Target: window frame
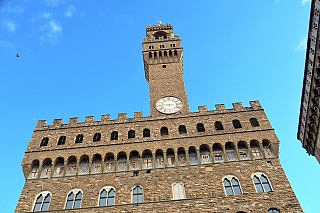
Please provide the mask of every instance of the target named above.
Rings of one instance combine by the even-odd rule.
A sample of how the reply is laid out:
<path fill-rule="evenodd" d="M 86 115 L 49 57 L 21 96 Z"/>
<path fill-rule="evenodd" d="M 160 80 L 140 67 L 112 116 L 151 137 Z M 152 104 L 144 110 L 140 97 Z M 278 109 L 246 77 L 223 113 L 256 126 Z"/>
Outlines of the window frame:
<path fill-rule="evenodd" d="M 226 175 L 226 176 L 222 178 L 222 182 L 226 196 L 232 196 L 239 195 L 243 194 L 243 191 L 241 186 L 240 181 L 236 176 L 232 175 Z M 238 182 L 238 185 L 236 186 L 239 186 L 240 190 L 241 193 L 239 194 L 235 194 L 234 186 L 232 182 L 233 178 L 234 179 Z M 225 180 L 228 180 L 230 184 L 230 186 L 227 186 L 231 188 L 233 194 L 232 195 L 228 195 L 226 189 L 226 187 L 224 183 Z"/>
<path fill-rule="evenodd" d="M 100 205 L 101 195 L 101 194 L 103 191 L 104 190 L 105 190 L 107 194 L 106 199 L 106 205 L 104 206 L 111 206 L 115 205 L 116 201 L 115 203 L 116 199 L 116 191 L 114 187 L 110 186 L 106 186 L 102 188 L 99 193 L 99 197 L 98 201 L 97 206 L 102 206 L 104 205 Z M 112 205 L 107 204 L 109 203 L 109 193 L 112 189 L 115 193 L 114 198 L 113 196 L 114 202 L 114 204 Z"/>
<path fill-rule="evenodd" d="M 172 200 L 177 200 L 186 199 L 185 185 L 181 182 L 174 182 L 172 185 L 172 191 L 173 197 L 172 195 Z M 183 193 L 181 197 L 180 193 L 179 194 L 179 198 L 175 198 L 175 186 L 179 185 L 178 184 L 183 187 Z M 180 192 L 179 187 L 178 188 L 178 193 L 179 191 Z"/>
<path fill-rule="evenodd" d="M 142 203 L 143 203 L 144 199 L 144 195 L 143 191 L 144 191 L 142 186 L 141 185 L 138 185 L 134 186 L 131 190 L 131 194 L 132 202 L 130 203 L 137 204 Z M 142 194 L 141 192 L 140 194 L 138 189 L 137 194 L 134 194 L 134 190 L 138 187 L 142 190 Z M 140 203 L 139 201 L 139 195 L 142 195 L 142 199 Z M 134 197 L 137 196 L 137 202 L 135 203 L 134 201 Z"/>
<path fill-rule="evenodd" d="M 71 193 L 75 194 L 74 195 L 72 206 L 71 210 L 72 209 L 75 209 L 74 206 L 76 201 L 76 197 L 80 191 L 82 194 L 82 196 L 80 202 L 80 206 L 79 208 L 81 208 L 81 206 L 83 198 L 84 195 L 83 190 L 79 189 L 80 188 L 76 188 L 71 190 L 67 193 L 67 194 L 65 202 L 65 209 L 67 209 L 68 198 Z M 77 207 L 76 210 L 77 209 L 78 209 Z"/>
<path fill-rule="evenodd" d="M 51 196 L 50 199 L 48 206 L 48 209 L 46 210 L 43 211 L 45 211 L 48 211 L 49 207 L 50 207 L 51 197 L 52 199 L 52 193 L 49 191 L 43 191 L 41 192 L 35 196 L 34 202 L 32 208 L 31 212 L 38 212 L 38 211 L 34 211 L 37 203 L 38 197 L 41 195 L 43 198 L 41 204 L 40 210 L 39 211 L 42 211 L 43 206 L 45 198 L 47 198 L 45 197 L 49 195 Z"/>
<path fill-rule="evenodd" d="M 256 192 L 259 193 L 270 192 L 274 191 L 274 190 L 272 186 L 271 182 L 269 178 L 265 173 L 260 172 L 256 172 L 252 174 L 251 177 L 253 183 L 255 187 Z M 253 178 L 256 177 L 259 179 L 261 187 L 262 187 L 263 192 L 258 192 L 257 190 L 256 183 L 255 183 Z M 266 191 L 264 185 L 265 181 L 264 184 L 261 179 L 261 176 L 264 176 L 267 180 L 269 182 L 267 182 L 271 190 L 270 191 Z"/>

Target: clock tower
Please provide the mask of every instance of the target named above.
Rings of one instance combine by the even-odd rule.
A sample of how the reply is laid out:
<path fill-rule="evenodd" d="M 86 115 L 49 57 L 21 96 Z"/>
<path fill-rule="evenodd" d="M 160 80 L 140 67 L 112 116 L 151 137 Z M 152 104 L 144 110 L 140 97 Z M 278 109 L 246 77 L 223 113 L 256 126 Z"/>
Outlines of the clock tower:
<path fill-rule="evenodd" d="M 143 54 L 145 73 L 146 80 L 149 82 L 150 98 L 150 110 L 151 116 L 160 116 L 166 114 L 184 114 L 190 112 L 183 76 L 183 49 L 181 45 L 181 41 L 179 35 L 173 35 L 173 28 L 170 23 L 166 25 L 161 23 L 152 26 L 148 25 L 146 31 L 146 38 L 143 39 Z"/>

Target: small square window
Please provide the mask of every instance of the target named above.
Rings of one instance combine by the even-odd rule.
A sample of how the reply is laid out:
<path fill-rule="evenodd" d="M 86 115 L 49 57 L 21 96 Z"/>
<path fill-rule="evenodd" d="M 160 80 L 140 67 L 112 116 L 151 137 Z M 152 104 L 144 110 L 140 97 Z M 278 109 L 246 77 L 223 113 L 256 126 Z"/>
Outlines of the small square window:
<path fill-rule="evenodd" d="M 175 47 L 175 44 L 170 44 L 170 47 Z"/>
<path fill-rule="evenodd" d="M 164 48 L 164 45 L 160 45 L 160 48 Z"/>
<path fill-rule="evenodd" d="M 136 172 L 133 172 L 133 176 L 135 177 L 139 176 L 139 172 L 138 171 L 134 171 Z"/>
<path fill-rule="evenodd" d="M 269 166 L 273 166 L 273 165 L 272 161 L 267 161 L 267 165 Z"/>
<path fill-rule="evenodd" d="M 167 68 L 166 67 L 165 63 L 164 65 L 162 65 L 163 68 Z"/>
<path fill-rule="evenodd" d="M 151 172 L 151 170 L 146 170 L 146 174 L 150 174 Z"/>
<path fill-rule="evenodd" d="M 153 46 L 149 46 L 149 49 L 154 49 L 154 47 Z"/>

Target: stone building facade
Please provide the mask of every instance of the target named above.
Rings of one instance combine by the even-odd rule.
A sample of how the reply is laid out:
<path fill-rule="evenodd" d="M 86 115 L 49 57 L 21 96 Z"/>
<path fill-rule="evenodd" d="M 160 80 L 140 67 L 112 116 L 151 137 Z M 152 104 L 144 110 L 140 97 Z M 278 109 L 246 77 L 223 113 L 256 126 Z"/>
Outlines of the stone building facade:
<path fill-rule="evenodd" d="M 315 156 L 320 164 L 320 139 L 319 135 L 320 123 L 320 65 L 319 67 L 320 57 L 319 29 L 320 21 L 319 17 L 320 5 L 320 0 L 312 0 L 311 4 L 311 8 L 309 28 L 308 37 L 306 57 L 304 77 L 300 112 L 298 132 L 297 138 L 301 141 L 302 145 L 306 150 L 309 155 Z"/>
<path fill-rule="evenodd" d="M 143 54 L 146 78 L 150 85 L 150 101 L 151 117 L 144 117 L 142 112 L 134 112 L 134 118 L 128 118 L 125 113 L 119 114 L 117 120 L 110 120 L 110 115 L 102 115 L 100 121 L 95 121 L 93 116 L 86 117 L 85 122 L 79 123 L 77 118 L 71 118 L 67 124 L 63 124 L 61 119 L 55 119 L 52 125 L 46 125 L 46 121 L 39 121 L 35 129 L 22 162 L 22 167 L 26 182 L 17 205 L 15 212 L 32 212 L 37 211 L 60 212 L 203 212 L 257 213 L 303 212 L 279 160 L 279 141 L 258 100 L 250 102 L 250 107 L 243 107 L 242 103 L 234 103 L 232 109 L 228 109 L 222 104 L 216 105 L 216 110 L 208 110 L 206 106 L 198 106 L 198 112 L 190 112 L 183 80 L 183 53 L 179 36 L 174 35 L 171 24 L 160 24 L 147 27 L 147 36 L 143 41 Z"/>

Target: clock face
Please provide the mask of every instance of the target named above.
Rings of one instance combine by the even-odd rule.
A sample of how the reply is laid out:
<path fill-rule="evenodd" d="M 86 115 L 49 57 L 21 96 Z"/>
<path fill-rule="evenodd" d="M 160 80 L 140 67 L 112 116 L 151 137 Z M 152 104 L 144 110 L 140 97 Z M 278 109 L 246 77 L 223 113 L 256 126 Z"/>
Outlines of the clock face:
<path fill-rule="evenodd" d="M 178 112 L 182 107 L 182 101 L 179 99 L 175 97 L 165 97 L 161 99 L 156 103 L 156 107 L 159 112 L 167 114 L 170 114 Z"/>

